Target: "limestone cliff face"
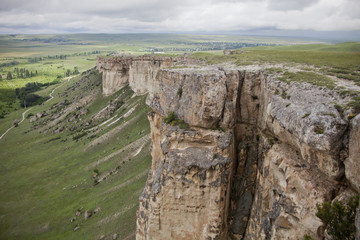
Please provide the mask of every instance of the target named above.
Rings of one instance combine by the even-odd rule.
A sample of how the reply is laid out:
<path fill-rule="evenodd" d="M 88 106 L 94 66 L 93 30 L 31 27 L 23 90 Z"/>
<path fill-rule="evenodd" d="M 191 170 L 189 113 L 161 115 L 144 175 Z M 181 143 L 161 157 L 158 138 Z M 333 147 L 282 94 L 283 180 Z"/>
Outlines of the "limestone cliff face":
<path fill-rule="evenodd" d="M 139 94 L 148 93 L 147 102 L 155 112 L 149 114 L 152 136 L 152 165 L 145 188 L 141 195 L 137 221 L 137 239 L 301 239 L 305 233 L 316 239 L 321 239 L 324 233 L 321 222 L 315 215 L 317 204 L 344 194 L 356 194 L 360 191 L 359 167 L 360 116 L 349 121 L 345 116 L 350 113 L 339 113 L 333 104 L 341 104 L 347 101 L 332 91 L 303 83 L 284 83 L 259 71 L 247 71 L 239 69 L 225 69 L 214 66 L 182 68 L 175 68 L 178 63 L 184 64 L 187 59 L 163 58 L 147 56 L 106 59 L 99 59 L 98 67 L 103 73 L 104 94 L 108 95 L 113 91 L 112 87 L 128 84 Z M 189 125 L 190 129 L 182 129 L 165 123 L 163 118 L 172 112 Z"/>
<path fill-rule="evenodd" d="M 226 235 L 227 205 L 229 197 L 229 185 L 234 154 L 231 134 L 218 131 L 196 130 L 184 130 L 163 123 L 162 117 L 158 113 L 153 113 L 149 115 L 152 130 L 152 155 L 153 159 L 152 166 L 144 191 L 141 195 L 137 223 L 137 239 L 209 239 L 224 238 Z"/>
<path fill-rule="evenodd" d="M 133 56 L 114 57 L 108 57 L 98 58 L 97 65 L 98 70 L 103 73 L 103 95 L 108 96 L 116 92 L 129 83 L 131 87 L 136 94 L 142 94 L 147 92 L 152 93 L 157 91 L 157 89 L 153 89 L 156 75 L 161 68 L 173 66 L 175 62 L 181 60 L 168 57 L 140 56 Z"/>

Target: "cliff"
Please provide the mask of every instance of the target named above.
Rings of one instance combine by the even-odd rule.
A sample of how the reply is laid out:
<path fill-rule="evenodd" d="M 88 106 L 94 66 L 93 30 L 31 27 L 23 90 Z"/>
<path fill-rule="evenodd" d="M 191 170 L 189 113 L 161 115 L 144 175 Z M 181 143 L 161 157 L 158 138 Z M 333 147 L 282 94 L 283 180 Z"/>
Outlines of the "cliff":
<path fill-rule="evenodd" d="M 262 71 L 249 70 L 232 67 L 194 65 L 189 59 L 151 56 L 98 58 L 97 68 L 103 72 L 103 94 L 109 95 L 128 84 L 138 94 L 148 93 L 147 104 L 154 110 L 148 116 L 150 122 L 152 142 L 151 150 L 152 164 L 145 187 L 139 199 L 140 203 L 137 218 L 137 239 L 299 239 L 306 233 L 316 239 L 320 239 L 325 235 L 322 223 L 315 215 L 317 204 L 335 199 L 358 194 L 360 189 L 359 161 L 360 149 L 360 114 L 352 119 L 351 108 L 342 111 L 336 106 L 347 105 L 350 100 L 333 90 L 298 82 L 285 83 Z M 165 122 L 164 118 L 173 112 L 178 119 Z"/>

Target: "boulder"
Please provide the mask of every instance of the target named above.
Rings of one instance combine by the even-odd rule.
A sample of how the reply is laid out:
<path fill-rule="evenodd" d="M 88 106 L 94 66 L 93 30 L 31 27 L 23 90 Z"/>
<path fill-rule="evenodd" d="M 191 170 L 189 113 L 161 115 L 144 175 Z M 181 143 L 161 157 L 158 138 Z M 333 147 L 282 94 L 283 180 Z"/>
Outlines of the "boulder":
<path fill-rule="evenodd" d="M 86 220 L 92 216 L 93 212 L 92 210 L 86 210 L 84 214 L 84 219 Z"/>
<path fill-rule="evenodd" d="M 32 116 L 31 118 L 30 116 L 30 123 L 34 122 L 38 119 L 37 118 L 36 116 Z"/>
<path fill-rule="evenodd" d="M 13 124 L 16 128 L 20 122 L 20 120 L 19 119 L 15 119 L 13 122 Z"/>

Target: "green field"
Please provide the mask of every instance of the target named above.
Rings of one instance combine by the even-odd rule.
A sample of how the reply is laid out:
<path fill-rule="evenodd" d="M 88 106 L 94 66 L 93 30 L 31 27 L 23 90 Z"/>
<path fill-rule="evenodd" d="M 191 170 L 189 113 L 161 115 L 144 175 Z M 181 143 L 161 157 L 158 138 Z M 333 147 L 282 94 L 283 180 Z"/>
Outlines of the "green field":
<path fill-rule="evenodd" d="M 22 119 L 22 113 L 26 110 L 25 119 L 19 126 L 11 129 L 0 141 L 0 239 L 99 239 L 102 235 L 111 240 L 113 234 L 118 234 L 118 239 L 135 239 L 135 222 L 139 196 L 144 186 L 151 163 L 149 125 L 146 114 L 150 110 L 145 104 L 145 96 L 134 96 L 130 87 L 125 87 L 110 97 L 103 97 L 101 93 L 101 75 L 94 69 L 87 71 L 95 66 L 97 56 L 123 52 L 137 54 L 157 52 L 161 54 L 182 54 L 189 51 L 194 53 L 191 57 L 213 64 L 233 63 L 240 67 L 255 64 L 266 65 L 265 71 L 285 82 L 299 81 L 330 88 L 352 97 L 349 106 L 360 106 L 359 92 L 339 87 L 334 78 L 345 80 L 357 86 L 360 80 L 360 56 L 359 43 L 345 43 L 333 45 L 287 38 L 226 36 L 127 34 L 76 34 L 72 35 L 0 35 L 0 72 L 3 79 L 0 84 L 0 136 L 12 126 L 15 119 Z M 31 93 L 45 98 L 55 89 L 52 100 L 25 109 L 21 107 L 22 102 L 15 92 L 34 82 L 45 84 Z M 241 48 L 241 53 L 224 56 L 222 49 L 258 45 L 258 47 Z M 33 72 L 33 76 L 26 77 L 17 76 L 17 68 Z M 97 211 L 85 221 L 84 215 L 87 210 Z M 42 117 L 33 122 L 29 120 L 41 112 Z M 9 71 L 14 75 L 13 79 L 5 80 Z M 294 73 L 291 68 L 300 69 Z M 81 74 L 75 73 L 76 68 Z"/>
<path fill-rule="evenodd" d="M 317 75 L 330 76 L 334 76 L 338 78 L 352 81 L 360 87 L 360 43 L 355 42 L 330 45 L 312 45 L 277 46 L 267 47 L 243 48 L 240 53 L 231 55 L 223 55 L 221 51 L 195 53 L 190 57 L 201 59 L 210 64 L 219 64 L 227 62 L 231 62 L 238 66 L 255 65 L 275 65 L 280 64 L 281 67 L 274 68 L 270 66 L 268 71 L 272 73 L 275 69 L 279 73 L 285 73 L 285 78 L 289 76 L 286 75 L 286 69 L 293 67 L 301 68 L 305 71 L 312 72 L 309 74 L 302 74 L 302 76 L 297 76 L 304 80 L 319 86 L 327 86 L 332 89 L 336 86 L 333 84 L 317 84 Z"/>

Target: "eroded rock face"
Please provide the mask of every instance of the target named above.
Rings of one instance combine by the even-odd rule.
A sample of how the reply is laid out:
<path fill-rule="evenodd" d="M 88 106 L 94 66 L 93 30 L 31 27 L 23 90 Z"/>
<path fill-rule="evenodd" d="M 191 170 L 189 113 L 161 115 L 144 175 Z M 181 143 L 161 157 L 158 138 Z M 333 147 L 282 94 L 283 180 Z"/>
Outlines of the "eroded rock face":
<path fill-rule="evenodd" d="M 113 65 L 107 60 L 99 60 L 98 67 L 103 73 L 105 83 L 109 72 L 124 71 L 119 69 L 129 69 L 110 81 L 114 85 L 128 84 L 139 94 L 148 93 L 147 102 L 154 111 L 149 117 L 152 137 L 152 167 L 145 187 L 140 199 L 137 222 L 137 239 L 302 239 L 305 233 L 316 239 L 322 239 L 324 232 L 321 222 L 315 215 L 317 204 L 339 197 L 345 192 L 359 191 L 359 162 L 360 116 L 355 117 L 350 123 L 335 107 L 335 103 L 342 104 L 346 101 L 335 92 L 303 83 L 286 83 L 265 75 L 260 71 L 251 72 L 239 69 L 226 69 L 215 66 L 200 66 L 184 68 L 170 67 L 179 63 L 180 59 L 149 57 L 116 58 Z M 191 127 L 187 130 L 164 123 L 163 118 L 172 112 Z M 105 96 L 113 90 L 104 90 Z M 346 186 L 348 180 L 352 186 Z"/>
<path fill-rule="evenodd" d="M 344 162 L 346 167 L 346 178 L 350 181 L 351 185 L 355 188 L 357 192 L 360 192 L 360 175 L 359 173 L 360 165 L 360 114 L 351 121 L 352 122 L 350 131 L 349 150 L 349 155 L 348 159 Z"/>
<path fill-rule="evenodd" d="M 259 187 L 255 197 L 248 229 L 247 230 L 247 239 L 296 239 L 301 238 L 305 234 L 310 235 L 316 239 L 318 231 L 321 231 L 321 221 L 315 216 L 316 210 L 316 204 L 320 204 L 331 199 L 331 195 L 336 188 L 332 182 L 327 180 L 327 176 L 321 176 L 317 169 L 310 168 L 308 163 L 302 159 L 300 154 L 284 144 L 274 144 L 264 155 L 264 159 L 258 177 L 258 183 Z M 266 139 L 261 140 L 266 142 Z"/>
<path fill-rule="evenodd" d="M 229 193 L 233 154 L 232 143 L 232 134 L 218 131 L 210 131 L 202 129 L 194 130 L 184 130 L 164 123 L 161 116 L 155 113 L 149 116 L 152 133 L 152 167 L 144 190 L 140 198 L 140 206 L 138 211 L 137 228 L 137 239 L 224 239 L 226 235 L 226 223 Z"/>
<path fill-rule="evenodd" d="M 103 95 L 108 96 L 116 92 L 126 85 L 129 84 L 136 94 L 143 94 L 147 92 L 157 92 L 153 88 L 156 76 L 158 72 L 161 68 L 173 66 L 175 62 L 180 61 L 182 59 L 166 57 L 146 56 L 136 56 L 128 55 L 130 56 L 114 57 L 108 57 L 98 58 L 97 63 L 97 69 L 103 73 Z"/>

